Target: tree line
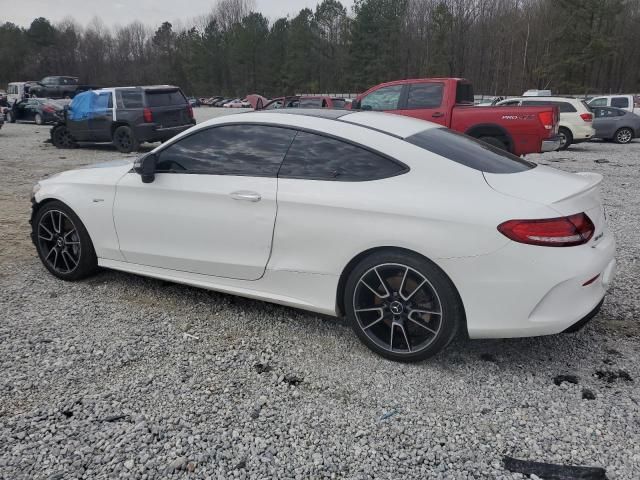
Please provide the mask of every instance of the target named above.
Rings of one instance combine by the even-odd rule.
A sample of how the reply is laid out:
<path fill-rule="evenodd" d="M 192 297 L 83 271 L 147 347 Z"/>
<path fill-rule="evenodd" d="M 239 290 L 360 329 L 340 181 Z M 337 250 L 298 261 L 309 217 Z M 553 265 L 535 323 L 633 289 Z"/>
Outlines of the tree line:
<path fill-rule="evenodd" d="M 167 21 L 155 29 L 136 21 L 110 29 L 97 19 L 83 27 L 70 18 L 54 24 L 44 18 L 36 18 L 27 29 L 8 22 L 0 25 L 0 85 L 19 80 L 38 80 L 46 75 L 63 74 L 80 76 L 82 82 L 104 86 L 176 83 L 188 94 L 200 96 L 260 94 L 274 96 L 304 92 L 358 92 L 383 81 L 414 77 L 464 77 L 472 80 L 476 93 L 516 95 L 530 88 L 551 89 L 556 93 L 640 92 L 640 0 L 357 0 L 349 12 L 338 0 L 323 0 L 313 9 L 304 8 L 295 16 L 271 21 L 255 9 L 252 0 L 219 0 L 208 14 L 194 19 L 190 25 L 175 26 Z"/>

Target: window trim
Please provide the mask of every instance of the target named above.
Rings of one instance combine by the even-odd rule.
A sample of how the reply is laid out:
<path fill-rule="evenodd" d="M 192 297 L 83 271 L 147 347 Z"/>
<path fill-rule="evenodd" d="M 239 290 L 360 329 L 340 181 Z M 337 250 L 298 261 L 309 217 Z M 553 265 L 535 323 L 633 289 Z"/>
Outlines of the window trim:
<path fill-rule="evenodd" d="M 262 126 L 288 129 L 296 132 L 284 155 L 277 172 L 275 176 L 270 175 L 248 174 L 238 174 L 197 172 L 177 171 L 155 171 L 159 173 L 190 175 L 236 176 L 263 178 L 278 178 L 308 180 L 321 181 L 336 181 L 351 182 L 372 181 L 390 178 L 408 173 L 410 171 L 410 167 L 404 163 L 384 153 L 372 148 L 351 140 L 331 134 L 303 127 L 296 127 L 289 125 L 250 121 L 241 123 L 235 122 L 218 124 L 202 128 L 188 134 L 167 145 L 163 145 L 160 150 L 153 152 L 159 158 L 161 153 L 176 143 L 203 131 L 218 128 L 225 126 Z M 347 180 L 329 179 L 322 177 L 302 177 L 286 176 L 280 177 L 280 170 L 293 143 L 294 142 L 298 132 L 310 133 L 343 142 L 370 152 L 394 163 L 402 168 L 398 173 L 392 175 L 381 177 L 373 177 L 369 179 L 357 180 Z"/>

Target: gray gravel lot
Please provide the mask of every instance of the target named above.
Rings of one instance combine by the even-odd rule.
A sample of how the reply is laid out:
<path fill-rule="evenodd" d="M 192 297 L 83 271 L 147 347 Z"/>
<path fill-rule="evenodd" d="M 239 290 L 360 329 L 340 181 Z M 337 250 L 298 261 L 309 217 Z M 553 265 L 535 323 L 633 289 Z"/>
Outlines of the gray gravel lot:
<path fill-rule="evenodd" d="M 485 341 L 458 340 L 433 360 L 411 366 L 382 360 L 361 345 L 343 321 L 269 304 L 110 271 L 79 283 L 64 283 L 47 274 L 29 240 L 29 195 L 32 184 L 44 175 L 122 156 L 108 146 L 59 151 L 46 142 L 49 128 L 13 123 L 0 131 L 0 479 L 202 478 L 497 479 L 526 478 L 503 469 L 502 455 L 545 462 L 605 467 L 609 479 L 640 479 L 640 343 L 638 283 L 640 279 L 640 140 L 626 146 L 597 142 L 575 146 L 571 150 L 530 158 L 569 171 L 593 171 L 605 175 L 603 192 L 610 221 L 618 241 L 619 274 L 601 313 L 581 333 L 540 338 Z M 195 110 L 200 118 L 217 110 L 203 108 Z M 553 383 L 558 375 L 576 376 L 568 381 Z"/>

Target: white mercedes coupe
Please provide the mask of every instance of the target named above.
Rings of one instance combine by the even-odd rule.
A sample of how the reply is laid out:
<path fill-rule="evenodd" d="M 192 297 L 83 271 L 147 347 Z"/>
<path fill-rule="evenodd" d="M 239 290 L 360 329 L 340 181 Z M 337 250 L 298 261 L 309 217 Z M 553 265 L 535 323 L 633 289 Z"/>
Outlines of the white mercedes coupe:
<path fill-rule="evenodd" d="M 420 361 L 443 349 L 459 332 L 474 338 L 537 336 L 576 330 L 598 312 L 615 271 L 615 240 L 607 226 L 598 187 L 603 177 L 590 173 L 567 173 L 533 163 L 429 122 L 391 114 L 329 110 L 287 109 L 219 117 L 189 129 L 133 162 L 123 161 L 64 172 L 40 181 L 33 189 L 32 238 L 44 266 L 62 280 L 79 280 L 103 267 L 272 302 L 335 316 L 346 316 L 361 341 L 380 355 L 399 361 Z"/>

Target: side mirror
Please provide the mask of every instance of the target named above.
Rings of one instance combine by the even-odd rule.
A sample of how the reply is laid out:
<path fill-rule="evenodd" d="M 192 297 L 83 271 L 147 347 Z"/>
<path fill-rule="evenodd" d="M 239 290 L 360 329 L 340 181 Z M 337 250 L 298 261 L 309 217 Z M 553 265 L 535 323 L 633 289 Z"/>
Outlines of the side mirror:
<path fill-rule="evenodd" d="M 135 172 L 139 174 L 143 183 L 152 183 L 155 179 L 155 173 L 157 161 L 157 155 L 153 152 L 140 157 L 135 161 L 133 168 Z"/>

